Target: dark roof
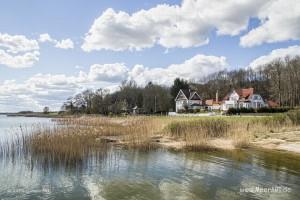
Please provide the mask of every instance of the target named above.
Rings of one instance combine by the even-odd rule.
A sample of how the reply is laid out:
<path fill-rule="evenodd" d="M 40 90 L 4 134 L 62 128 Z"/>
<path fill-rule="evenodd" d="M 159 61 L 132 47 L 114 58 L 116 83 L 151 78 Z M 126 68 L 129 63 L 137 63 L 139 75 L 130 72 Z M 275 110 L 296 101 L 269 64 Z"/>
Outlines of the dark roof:
<path fill-rule="evenodd" d="M 190 94 L 190 98 L 188 99 L 193 100 L 201 100 L 201 98 L 198 94 L 197 92 L 191 92 Z"/>
<path fill-rule="evenodd" d="M 182 91 L 186 98 L 190 100 L 201 100 L 201 98 L 196 91 L 194 91 L 187 89 L 182 89 L 178 92 Z M 177 97 L 176 98 L 177 100 Z"/>
<path fill-rule="evenodd" d="M 188 99 L 189 99 L 190 95 L 190 90 L 188 89 L 181 89 L 181 90 Z"/>

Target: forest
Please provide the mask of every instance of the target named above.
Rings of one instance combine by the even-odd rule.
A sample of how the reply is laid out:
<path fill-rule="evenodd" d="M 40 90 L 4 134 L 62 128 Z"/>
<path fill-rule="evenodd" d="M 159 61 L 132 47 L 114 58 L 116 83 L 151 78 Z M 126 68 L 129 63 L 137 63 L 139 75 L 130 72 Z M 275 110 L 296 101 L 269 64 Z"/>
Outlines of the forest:
<path fill-rule="evenodd" d="M 100 88 L 96 90 L 86 90 L 67 99 L 62 106 L 62 111 L 73 113 L 102 114 L 105 115 L 111 114 L 130 113 L 135 108 L 141 113 L 146 114 L 163 113 L 173 111 L 175 104 L 174 100 L 177 94 L 180 89 L 189 89 L 197 91 L 203 100 L 215 98 L 216 90 L 219 94 L 220 100 L 229 92 L 234 89 L 253 87 L 256 93 L 261 95 L 266 100 L 271 100 L 276 102 L 282 107 L 295 107 L 300 105 L 300 57 L 293 57 L 295 58 L 285 57 L 287 58 L 274 60 L 266 65 L 256 67 L 255 69 L 251 68 L 246 68 L 229 71 L 221 71 L 196 81 L 189 81 L 184 79 L 184 77 L 176 78 L 172 86 L 165 86 L 150 82 L 145 86 L 139 86 L 133 81 L 124 80 L 120 86 L 118 91 L 111 93 L 107 90 Z"/>

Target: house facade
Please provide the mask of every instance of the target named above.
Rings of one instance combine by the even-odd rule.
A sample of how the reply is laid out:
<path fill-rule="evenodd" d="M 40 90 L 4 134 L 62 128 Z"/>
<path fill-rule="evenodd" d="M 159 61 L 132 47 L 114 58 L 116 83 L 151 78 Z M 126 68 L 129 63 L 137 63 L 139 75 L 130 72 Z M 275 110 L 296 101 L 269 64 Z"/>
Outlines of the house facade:
<path fill-rule="evenodd" d="M 219 101 L 219 95 L 217 90 L 216 94 L 216 98 L 214 99 L 207 99 L 205 102 L 205 106 L 208 111 L 216 111 L 221 109 L 221 103 Z"/>
<path fill-rule="evenodd" d="M 198 93 L 194 91 L 189 90 L 185 90 L 181 89 L 178 93 L 176 98 L 175 99 L 176 108 L 176 112 L 201 109 L 202 105 L 202 99 Z"/>
<path fill-rule="evenodd" d="M 221 109 L 221 104 L 217 101 L 213 99 L 209 99 L 205 101 L 205 106 L 208 111 L 216 111 Z"/>
<path fill-rule="evenodd" d="M 254 88 L 245 88 L 247 89 L 232 90 L 229 94 L 224 97 L 223 102 L 221 108 L 221 110 L 226 111 L 230 108 L 250 108 L 257 109 L 262 107 L 266 107 L 268 106 L 265 102 L 261 96 L 262 95 L 256 94 L 254 92 Z"/>

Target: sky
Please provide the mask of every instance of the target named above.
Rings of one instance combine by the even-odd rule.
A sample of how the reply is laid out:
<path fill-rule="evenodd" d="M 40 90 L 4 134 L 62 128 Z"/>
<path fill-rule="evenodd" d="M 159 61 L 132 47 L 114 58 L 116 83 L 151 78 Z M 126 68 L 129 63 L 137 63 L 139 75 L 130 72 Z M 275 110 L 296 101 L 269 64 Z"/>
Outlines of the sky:
<path fill-rule="evenodd" d="M 64 101 L 69 97 L 88 88 L 92 89 L 103 88 L 112 92 L 116 90 L 121 82 L 125 80 L 133 80 L 141 87 L 150 81 L 169 86 L 177 76 L 194 82 L 210 74 L 222 70 L 230 70 L 249 67 L 256 68 L 276 59 L 281 59 L 288 55 L 292 57 L 300 54 L 300 0 L 200 0 L 129 0 L 125 1 L 115 0 L 63 0 L 28 0 L 24 1 L 12 0 L 2 0 L 0 4 L 0 112 L 14 112 L 24 110 L 41 111 L 44 106 L 49 106 L 51 110 L 58 110 Z"/>

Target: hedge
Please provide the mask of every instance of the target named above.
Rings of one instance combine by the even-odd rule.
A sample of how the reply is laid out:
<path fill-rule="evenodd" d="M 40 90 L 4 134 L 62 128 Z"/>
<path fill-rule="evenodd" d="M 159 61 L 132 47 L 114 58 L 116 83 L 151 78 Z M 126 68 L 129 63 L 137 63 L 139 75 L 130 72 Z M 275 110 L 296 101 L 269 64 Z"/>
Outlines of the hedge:
<path fill-rule="evenodd" d="M 290 110 L 291 109 L 286 107 L 274 108 L 263 107 L 261 108 L 256 109 L 250 108 L 229 108 L 229 111 L 228 109 L 227 114 L 231 115 L 243 113 L 281 113 L 286 112 Z"/>

